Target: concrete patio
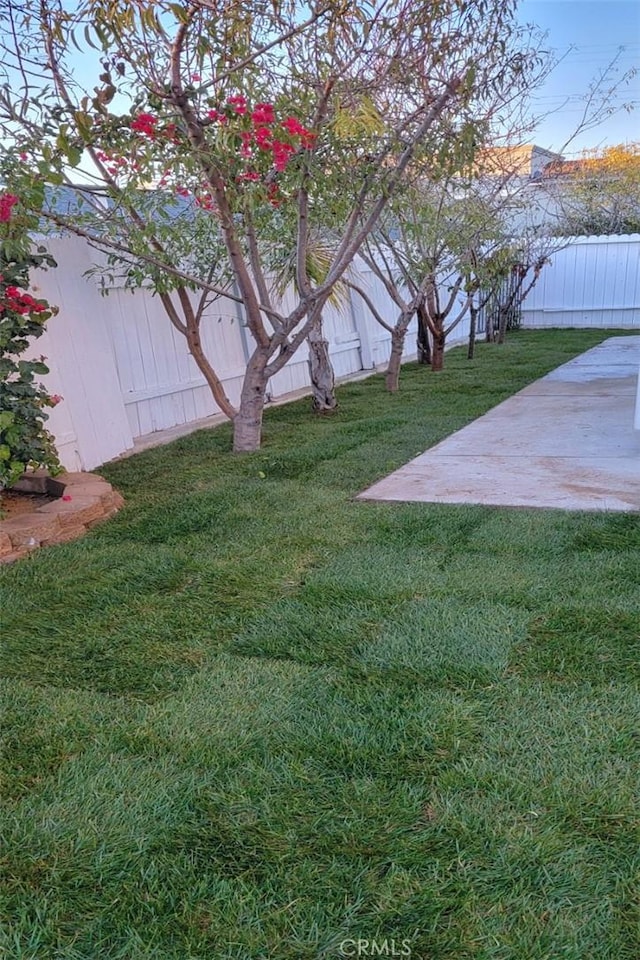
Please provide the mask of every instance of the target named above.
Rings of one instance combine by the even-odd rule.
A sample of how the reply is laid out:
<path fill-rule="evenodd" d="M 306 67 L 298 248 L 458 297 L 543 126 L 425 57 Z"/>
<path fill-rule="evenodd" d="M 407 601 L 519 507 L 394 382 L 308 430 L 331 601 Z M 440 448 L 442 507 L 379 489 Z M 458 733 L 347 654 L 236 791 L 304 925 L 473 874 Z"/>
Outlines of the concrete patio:
<path fill-rule="evenodd" d="M 612 337 L 532 384 L 360 494 L 360 499 L 553 508 L 576 510 L 640 511 L 640 431 L 634 428 L 634 412 L 640 360 L 640 336 Z"/>

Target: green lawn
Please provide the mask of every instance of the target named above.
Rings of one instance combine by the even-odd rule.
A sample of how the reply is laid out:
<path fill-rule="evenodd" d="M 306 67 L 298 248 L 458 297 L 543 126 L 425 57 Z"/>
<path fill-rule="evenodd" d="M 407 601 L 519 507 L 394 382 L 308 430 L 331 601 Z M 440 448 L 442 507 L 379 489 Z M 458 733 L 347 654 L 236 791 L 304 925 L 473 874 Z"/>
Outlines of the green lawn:
<path fill-rule="evenodd" d="M 482 346 L 473 365 L 455 350 L 439 376 L 412 365 L 404 370 L 400 395 L 387 396 L 380 376 L 341 388 L 339 414 L 314 420 L 305 401 L 269 411 L 262 452 L 238 458 L 229 454 L 230 429 L 203 432 L 102 469 L 128 500 L 125 510 L 83 540 L 42 552 L 0 571 L 5 709 L 2 942 L 7 960 L 295 960 L 339 957 L 342 940 L 410 941 L 412 960 L 639 960 L 640 879 L 638 638 L 640 618 L 640 520 L 639 516 L 355 502 L 354 494 L 547 371 L 611 334 L 570 330 L 514 334 L 504 348 Z"/>

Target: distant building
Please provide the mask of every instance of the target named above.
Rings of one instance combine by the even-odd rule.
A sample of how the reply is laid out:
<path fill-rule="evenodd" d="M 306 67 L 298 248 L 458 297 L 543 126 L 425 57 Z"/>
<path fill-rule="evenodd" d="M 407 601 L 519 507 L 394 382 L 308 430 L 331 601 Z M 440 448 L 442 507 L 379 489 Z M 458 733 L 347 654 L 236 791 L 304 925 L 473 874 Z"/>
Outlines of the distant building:
<path fill-rule="evenodd" d="M 544 175 L 545 170 L 549 167 L 563 162 L 561 155 L 545 149 L 534 144 L 524 144 L 516 146 L 495 147 L 482 151 L 479 156 L 478 166 L 485 174 L 506 175 L 520 178 L 537 179 Z"/>

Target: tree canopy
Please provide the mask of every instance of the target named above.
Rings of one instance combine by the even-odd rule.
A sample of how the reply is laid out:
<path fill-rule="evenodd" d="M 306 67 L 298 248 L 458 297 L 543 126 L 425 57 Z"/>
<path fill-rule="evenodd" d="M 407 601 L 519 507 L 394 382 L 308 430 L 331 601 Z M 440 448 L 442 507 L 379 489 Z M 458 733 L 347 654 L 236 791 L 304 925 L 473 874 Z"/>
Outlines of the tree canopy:
<path fill-rule="evenodd" d="M 616 145 L 585 153 L 581 159 L 558 166 L 555 187 L 555 193 L 561 213 L 559 231 L 566 235 L 607 235 L 640 233 L 640 142 Z"/>

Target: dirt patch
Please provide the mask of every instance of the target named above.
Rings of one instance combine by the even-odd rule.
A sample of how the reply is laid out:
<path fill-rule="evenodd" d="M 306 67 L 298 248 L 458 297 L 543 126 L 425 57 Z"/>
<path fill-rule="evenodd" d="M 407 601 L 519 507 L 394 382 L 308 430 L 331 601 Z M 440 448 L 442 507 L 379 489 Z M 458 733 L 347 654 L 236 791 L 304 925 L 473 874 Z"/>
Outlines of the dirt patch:
<path fill-rule="evenodd" d="M 41 507 L 55 501 L 55 497 L 45 494 L 34 494 L 12 491 L 4 491 L 0 496 L 0 520 L 7 520 L 13 517 L 35 512 Z"/>

